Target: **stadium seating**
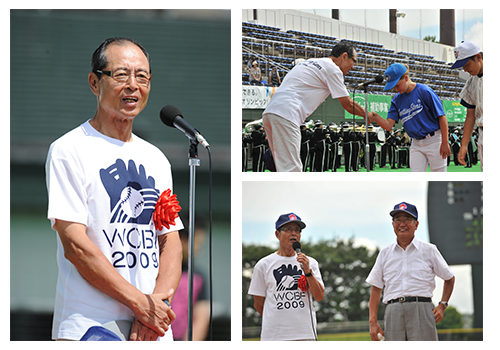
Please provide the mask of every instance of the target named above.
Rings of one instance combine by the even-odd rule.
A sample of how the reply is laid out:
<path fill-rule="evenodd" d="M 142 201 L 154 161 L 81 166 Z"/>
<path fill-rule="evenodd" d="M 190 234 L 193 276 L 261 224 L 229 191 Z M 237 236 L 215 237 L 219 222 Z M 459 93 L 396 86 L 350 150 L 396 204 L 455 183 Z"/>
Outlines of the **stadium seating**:
<path fill-rule="evenodd" d="M 355 44 L 357 52 L 357 64 L 345 78 L 345 82 L 348 89 L 352 89 L 354 85 L 370 79 L 377 75 L 382 75 L 388 65 L 399 62 L 409 64 L 411 80 L 431 86 L 441 99 L 458 99 L 458 94 L 466 83 L 458 78 L 458 71 L 450 69 L 450 65 L 433 57 L 410 52 L 397 52 L 386 48 L 382 45 L 368 42 L 350 40 L 292 30 L 285 31 L 280 28 L 242 21 L 242 84 L 248 84 L 248 73 L 246 69 L 246 63 L 252 55 L 255 58 L 262 72 L 263 80 L 268 80 L 266 78 L 273 67 L 277 67 L 279 73 L 282 78 L 293 68 L 295 60 L 324 57 L 328 56 L 332 47 L 341 41 L 348 41 Z M 374 85 L 370 88 L 376 93 L 392 95 L 392 92 L 383 92 L 383 85 Z"/>

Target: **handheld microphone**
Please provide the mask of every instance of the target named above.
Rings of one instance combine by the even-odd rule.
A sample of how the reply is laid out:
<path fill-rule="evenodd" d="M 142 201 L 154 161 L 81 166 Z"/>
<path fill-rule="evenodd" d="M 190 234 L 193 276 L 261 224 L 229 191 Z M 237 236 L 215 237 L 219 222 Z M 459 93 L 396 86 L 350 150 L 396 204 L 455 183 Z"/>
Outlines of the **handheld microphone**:
<path fill-rule="evenodd" d="M 298 255 L 301 251 L 301 243 L 297 241 L 295 241 L 292 246 L 293 248 L 296 252 Z M 301 267 L 304 268 L 302 263 L 300 263 Z"/>
<path fill-rule="evenodd" d="M 362 87 L 367 86 L 373 83 L 377 83 L 378 84 L 383 82 L 384 80 L 384 79 L 381 75 L 377 75 L 374 79 L 355 85 L 357 87 Z"/>
<path fill-rule="evenodd" d="M 190 140 L 197 141 L 201 144 L 206 148 L 210 147 L 208 143 L 205 139 L 200 133 L 185 121 L 180 110 L 176 107 L 171 105 L 167 105 L 162 108 L 160 112 L 160 118 L 162 122 L 166 125 L 170 127 L 174 127 L 178 129 L 184 133 Z"/>
<path fill-rule="evenodd" d="M 294 250 L 295 250 L 297 254 L 301 252 L 301 243 L 297 241 L 295 241 L 292 246 Z"/>

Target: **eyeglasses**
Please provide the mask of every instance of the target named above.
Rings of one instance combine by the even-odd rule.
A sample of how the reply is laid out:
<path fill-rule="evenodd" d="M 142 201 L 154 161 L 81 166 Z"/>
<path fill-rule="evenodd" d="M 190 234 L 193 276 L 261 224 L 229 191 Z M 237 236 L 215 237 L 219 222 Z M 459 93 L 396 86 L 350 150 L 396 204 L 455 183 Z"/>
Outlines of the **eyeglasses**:
<path fill-rule="evenodd" d="M 95 73 L 100 73 L 108 76 L 112 78 L 116 81 L 120 83 L 125 83 L 129 80 L 132 75 L 134 75 L 136 80 L 138 84 L 147 86 L 150 82 L 151 76 L 148 72 L 140 71 L 135 73 L 131 73 L 130 71 L 123 69 L 119 69 L 115 71 L 108 71 L 96 70 Z"/>
<path fill-rule="evenodd" d="M 397 218 L 393 220 L 394 223 L 399 224 L 403 223 L 403 222 L 407 224 L 408 223 L 412 222 L 413 221 L 417 221 L 413 218 L 408 217 L 405 217 L 401 218 Z"/>
<path fill-rule="evenodd" d="M 280 230 L 288 233 L 289 232 L 296 232 L 301 233 L 301 229 L 298 227 L 285 227 Z"/>

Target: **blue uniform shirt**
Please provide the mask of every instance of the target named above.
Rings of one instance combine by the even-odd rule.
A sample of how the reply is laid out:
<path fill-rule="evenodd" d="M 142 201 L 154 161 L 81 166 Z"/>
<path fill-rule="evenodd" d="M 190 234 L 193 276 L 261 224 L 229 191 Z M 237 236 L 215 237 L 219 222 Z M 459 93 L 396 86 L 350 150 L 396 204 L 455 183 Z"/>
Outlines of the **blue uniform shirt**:
<path fill-rule="evenodd" d="M 392 99 L 391 106 L 388 113 L 388 118 L 395 120 L 395 122 L 401 121 L 405 130 L 410 137 L 415 138 L 423 138 L 430 133 L 440 129 L 439 124 L 438 117 L 445 115 L 441 100 L 431 88 L 425 85 L 417 83 L 416 87 L 409 93 L 398 94 Z"/>

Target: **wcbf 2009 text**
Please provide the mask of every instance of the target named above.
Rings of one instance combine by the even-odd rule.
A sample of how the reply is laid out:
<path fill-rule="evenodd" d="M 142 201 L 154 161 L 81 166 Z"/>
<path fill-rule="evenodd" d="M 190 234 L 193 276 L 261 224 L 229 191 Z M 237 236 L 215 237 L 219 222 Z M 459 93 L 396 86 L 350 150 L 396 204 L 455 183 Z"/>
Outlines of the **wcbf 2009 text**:
<path fill-rule="evenodd" d="M 304 308 L 305 304 L 302 298 L 306 296 L 305 292 L 297 291 L 284 291 L 286 292 L 274 293 L 274 297 L 277 302 L 277 309 L 280 310 L 294 308 Z"/>
<path fill-rule="evenodd" d="M 112 260 L 113 267 L 118 268 L 133 268 L 139 265 L 143 268 L 148 268 L 151 263 L 154 268 L 158 268 L 158 261 L 156 252 L 152 253 L 150 258 L 147 253 L 143 252 L 140 253 L 139 257 L 137 257 L 136 253 L 130 251 L 125 253 L 120 251 L 115 251 L 112 255 L 113 262 Z"/>

